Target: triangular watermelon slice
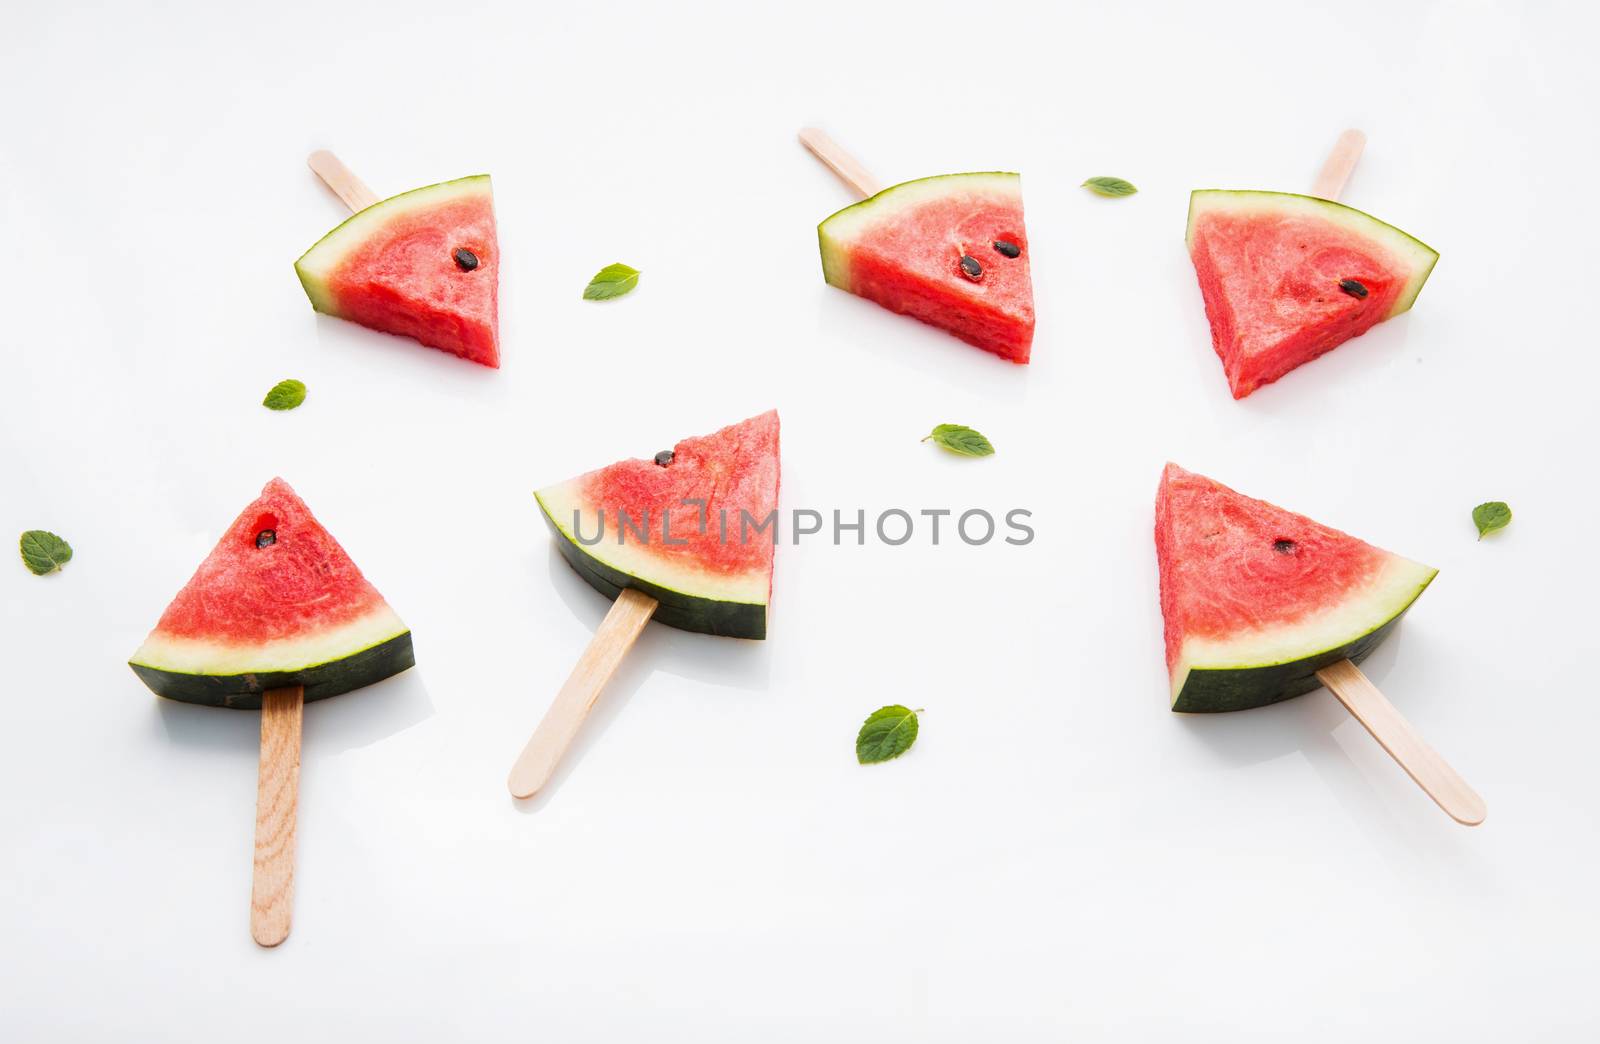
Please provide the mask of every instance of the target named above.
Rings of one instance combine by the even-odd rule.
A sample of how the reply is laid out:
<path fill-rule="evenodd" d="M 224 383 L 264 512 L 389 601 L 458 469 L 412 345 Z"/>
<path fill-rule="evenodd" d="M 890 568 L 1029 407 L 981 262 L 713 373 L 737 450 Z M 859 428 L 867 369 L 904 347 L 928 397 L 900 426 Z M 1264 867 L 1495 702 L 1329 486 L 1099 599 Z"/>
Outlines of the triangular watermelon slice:
<path fill-rule="evenodd" d="M 624 588 L 637 588 L 660 602 L 653 619 L 685 630 L 752 639 L 765 639 L 777 529 L 776 513 L 780 474 L 778 414 L 773 410 L 707 436 L 685 439 L 652 459 L 628 459 L 535 493 L 564 558 L 593 586 L 613 599 Z"/>
<path fill-rule="evenodd" d="M 287 483 L 276 477 L 235 520 L 129 662 L 135 672 L 157 695 L 181 701 L 236 708 L 259 709 L 264 690 L 301 685 L 306 702 L 329 697 L 384 679 L 415 664 L 409 630 Z"/>
<path fill-rule="evenodd" d="M 895 185 L 826 219 L 817 229 L 826 282 L 943 329 L 965 341 L 1017 363 L 1029 362 L 1035 324 L 1028 238 L 1024 226 L 1020 176 L 1014 173 L 991 172 L 944 175 Z"/>
<path fill-rule="evenodd" d="M 1436 575 L 1436 570 L 1389 553 L 1290 511 L 1242 495 L 1210 479 L 1167 464 L 1157 496 L 1155 536 L 1173 710 L 1199 712 L 1237 710 L 1265 705 L 1319 688 L 1316 671 L 1346 657 L 1358 663 L 1384 640 L 1402 615 Z"/>
<path fill-rule="evenodd" d="M 1234 397 L 1238 399 L 1412 306 L 1439 256 L 1432 248 L 1396 228 L 1353 208 L 1315 197 L 1277 192 L 1198 190 L 1191 195 L 1186 241 L 1200 284 L 1215 350 L 1221 359 Z"/>
<path fill-rule="evenodd" d="M 490 177 L 479 175 L 417 189 L 380 202 L 355 214 L 311 247 L 296 263 L 296 271 L 315 310 L 406 337 L 490 367 L 499 367 L 497 292 L 499 257 Z"/>

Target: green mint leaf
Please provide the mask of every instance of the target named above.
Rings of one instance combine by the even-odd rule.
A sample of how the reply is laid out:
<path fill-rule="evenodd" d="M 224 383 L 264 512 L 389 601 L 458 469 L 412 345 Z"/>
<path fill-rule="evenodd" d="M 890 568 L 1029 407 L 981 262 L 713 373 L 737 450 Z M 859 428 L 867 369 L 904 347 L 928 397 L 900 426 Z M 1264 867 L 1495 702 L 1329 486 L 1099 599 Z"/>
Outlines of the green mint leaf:
<path fill-rule="evenodd" d="M 1506 502 L 1484 502 L 1472 510 L 1472 519 L 1477 528 L 1480 540 L 1489 533 L 1502 529 L 1512 521 L 1512 512 Z"/>
<path fill-rule="evenodd" d="M 1121 197 L 1133 195 L 1138 191 L 1134 185 L 1124 179 L 1106 176 L 1088 178 L 1081 186 L 1086 188 L 1098 195 L 1105 197 Z"/>
<path fill-rule="evenodd" d="M 986 437 L 972 428 L 962 425 L 942 424 L 937 426 L 922 441 L 932 440 L 938 445 L 950 452 L 966 456 L 980 457 L 994 454 L 995 449 Z"/>
<path fill-rule="evenodd" d="M 856 742 L 856 751 L 859 764 L 878 763 L 898 757 L 912 746 L 918 735 L 918 720 L 917 713 L 901 705 L 884 706 L 870 715 L 861 726 Z"/>
<path fill-rule="evenodd" d="M 276 411 L 291 410 L 304 403 L 307 389 L 303 382 L 293 379 L 286 379 L 275 385 L 267 394 L 261 404 L 267 408 Z"/>
<path fill-rule="evenodd" d="M 21 557 L 27 568 L 33 573 L 41 576 L 58 570 L 72 558 L 74 552 L 67 542 L 51 532 L 40 530 L 29 530 L 21 534 L 19 545 Z"/>
<path fill-rule="evenodd" d="M 637 285 L 640 272 L 626 264 L 614 263 L 600 270 L 590 281 L 583 292 L 583 300 L 606 300 L 622 296 L 633 290 Z"/>

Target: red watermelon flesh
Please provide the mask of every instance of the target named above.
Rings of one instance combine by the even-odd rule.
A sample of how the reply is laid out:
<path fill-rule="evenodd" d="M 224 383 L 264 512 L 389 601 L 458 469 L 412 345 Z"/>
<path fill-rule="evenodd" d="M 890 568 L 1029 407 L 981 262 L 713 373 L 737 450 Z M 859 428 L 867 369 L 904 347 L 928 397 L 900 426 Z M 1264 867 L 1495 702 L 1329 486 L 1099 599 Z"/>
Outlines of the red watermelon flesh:
<path fill-rule="evenodd" d="M 1412 237 L 1355 209 L 1312 197 L 1270 192 L 1198 191 L 1192 194 L 1187 241 L 1211 326 L 1213 346 L 1223 363 L 1234 398 L 1241 398 L 1411 306 L 1437 259 L 1436 253 Z"/>
<path fill-rule="evenodd" d="M 233 523 L 170 605 L 132 660 L 136 670 L 169 674 L 231 677 L 305 670 L 342 660 L 407 634 L 406 626 L 289 485 L 275 477 Z"/>
<path fill-rule="evenodd" d="M 730 575 L 759 571 L 770 577 L 774 549 L 771 541 L 741 541 L 718 536 L 723 516 L 737 526 L 741 510 L 760 520 L 775 509 L 779 482 L 779 420 L 773 411 L 705 436 L 688 438 L 676 443 L 670 463 L 659 465 L 652 460 L 628 459 L 585 476 L 582 494 L 591 504 L 629 510 L 633 518 L 647 511 L 652 518 L 668 518 L 671 538 L 683 543 L 653 542 L 649 549 L 666 559 L 689 561 L 708 572 Z M 697 508 L 683 509 L 685 498 L 705 498 L 707 518 L 719 520 L 701 533 Z"/>
<path fill-rule="evenodd" d="M 405 336 L 493 368 L 499 365 L 497 295 L 499 255 L 489 176 L 476 176 L 419 189 L 388 199 L 358 213 L 321 240 L 295 264 L 314 309 L 382 331 Z"/>
<path fill-rule="evenodd" d="M 764 637 L 765 611 L 771 591 L 780 471 L 778 414 L 773 410 L 705 436 L 684 439 L 658 459 L 630 459 L 538 491 L 536 495 L 550 525 L 562 539 L 562 551 L 585 578 L 610 595 L 623 587 L 638 587 L 664 603 L 655 618 L 679 627 L 747 637 Z M 602 518 L 606 528 L 602 539 L 592 540 Z"/>
<path fill-rule="evenodd" d="M 1350 654 L 1349 647 L 1396 620 L 1431 580 L 1435 571 L 1285 509 L 1242 495 L 1210 479 L 1168 463 L 1157 496 L 1155 531 L 1166 654 L 1176 704 L 1189 686 L 1191 702 L 1202 689 L 1210 699 L 1238 699 L 1246 707 L 1297 694 L 1287 690 L 1315 676 L 1305 661 L 1321 656 L 1338 659 Z M 1213 706 L 1176 706 L 1186 710 L 1233 709 Z"/>
<path fill-rule="evenodd" d="M 1020 364 L 1029 361 L 1035 325 L 1028 239 L 1025 231 L 1019 175 L 1010 173 L 977 173 L 940 176 L 896 185 L 823 221 L 818 232 L 826 282 L 945 330 L 967 342 Z"/>

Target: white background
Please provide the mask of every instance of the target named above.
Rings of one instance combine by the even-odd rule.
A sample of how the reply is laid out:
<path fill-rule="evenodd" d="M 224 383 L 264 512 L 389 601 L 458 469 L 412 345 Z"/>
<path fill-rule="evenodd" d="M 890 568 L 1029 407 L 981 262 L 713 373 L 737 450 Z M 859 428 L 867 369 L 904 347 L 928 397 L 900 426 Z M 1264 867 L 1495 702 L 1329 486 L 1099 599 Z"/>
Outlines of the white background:
<path fill-rule="evenodd" d="M 968 1 L 898 5 L 363 4 L 12 6 L 0 42 L 0 286 L 5 299 L 0 534 L 48 527 L 77 549 L 65 572 L 41 580 L 0 561 L 7 695 L 0 739 L 0 1036 L 17 1041 L 391 1041 L 1594 1040 L 1595 866 L 1594 521 L 1595 286 L 1594 8 L 1579 3 L 1000 5 Z M 607 608 L 554 554 L 530 490 L 775 407 L 782 413 L 784 508 L 1029 507 L 1039 534 L 1032 546 L 781 546 L 770 641 L 758 645 L 649 627 L 546 797 L 525 808 L 506 797 L 504 773 Z M 1488 800 L 1487 825 L 1468 831 L 1443 816 L 1324 691 L 1252 713 L 1190 718 L 1168 713 L 1150 527 L 1156 478 L 1168 458 L 1442 569 L 1368 673 Z M 258 716 L 157 701 L 123 663 L 231 518 L 276 473 L 289 478 L 416 632 L 416 670 L 306 711 L 295 932 L 279 951 L 259 951 L 246 934 Z M 1372 138 L 1345 198 L 1420 236 L 1443 254 L 1417 308 L 1241 403 L 1229 398 L 1181 240 L 1191 187 L 1305 188 L 1345 125 Z M 1032 366 L 1018 368 L 822 284 L 813 226 L 851 198 L 794 140 L 814 121 L 887 181 L 971 168 L 1024 171 L 1039 320 Z M 493 173 L 503 250 L 503 370 L 496 372 L 311 313 L 290 264 L 343 214 L 303 164 L 315 147 L 334 147 L 381 195 L 482 170 Z M 925 708 L 920 742 L 898 763 L 860 768 L 851 748 L 861 718 L 891 701 Z M 951 458 L 917 439 L 940 421 L 976 425 L 1000 448 L 984 462 Z M 618 259 L 645 271 L 634 295 L 605 305 L 578 298 L 591 272 Z M 1479 544 L 1468 511 L 1486 498 L 1513 504 L 1513 527 Z M 257 403 L 288 375 L 311 387 L 303 408 L 276 415 Z M 1108 202 L 1076 186 L 1100 173 L 1132 179 L 1139 195 Z"/>

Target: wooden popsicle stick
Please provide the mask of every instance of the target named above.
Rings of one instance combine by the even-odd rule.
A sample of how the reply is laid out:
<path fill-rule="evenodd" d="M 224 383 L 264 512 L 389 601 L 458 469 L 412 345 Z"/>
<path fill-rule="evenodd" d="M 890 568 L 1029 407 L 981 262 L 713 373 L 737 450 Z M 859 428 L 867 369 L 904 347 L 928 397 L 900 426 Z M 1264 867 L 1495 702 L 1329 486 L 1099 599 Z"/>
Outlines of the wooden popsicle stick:
<path fill-rule="evenodd" d="M 1480 825 L 1486 817 L 1486 803 L 1420 735 L 1352 660 L 1344 659 L 1318 671 L 1316 676 L 1423 790 L 1454 820 L 1468 826 Z M 1353 127 L 1342 132 L 1315 181 L 1311 195 L 1337 202 L 1366 147 L 1366 135 Z"/>
<path fill-rule="evenodd" d="M 1342 133 L 1324 164 L 1311 190 L 1311 195 L 1332 201 L 1338 201 L 1364 150 L 1366 139 L 1365 133 L 1352 127 Z"/>
<path fill-rule="evenodd" d="M 296 686 L 264 692 L 261 715 L 261 737 L 253 879 L 250 920 L 252 937 L 262 947 L 274 947 L 286 940 L 291 928 L 297 807 L 302 727 L 303 687 Z"/>
<path fill-rule="evenodd" d="M 803 128 L 799 134 L 799 141 L 851 188 L 864 198 L 876 195 L 883 187 L 879 181 L 825 132 L 817 128 Z"/>
<path fill-rule="evenodd" d="M 506 784 L 515 798 L 531 798 L 547 784 L 605 686 L 657 608 L 659 601 L 634 589 L 623 589 L 513 766 Z"/>
<path fill-rule="evenodd" d="M 1458 822 L 1472 827 L 1481 824 L 1487 815 L 1484 801 L 1455 771 L 1450 765 L 1419 736 L 1411 725 L 1353 662 L 1346 659 L 1319 670 L 1316 675 L 1323 683 L 1405 771 L 1445 812 Z"/>
<path fill-rule="evenodd" d="M 307 161 L 313 172 L 354 212 L 359 212 L 380 201 L 378 196 L 329 150 L 319 150 L 310 154 Z"/>

